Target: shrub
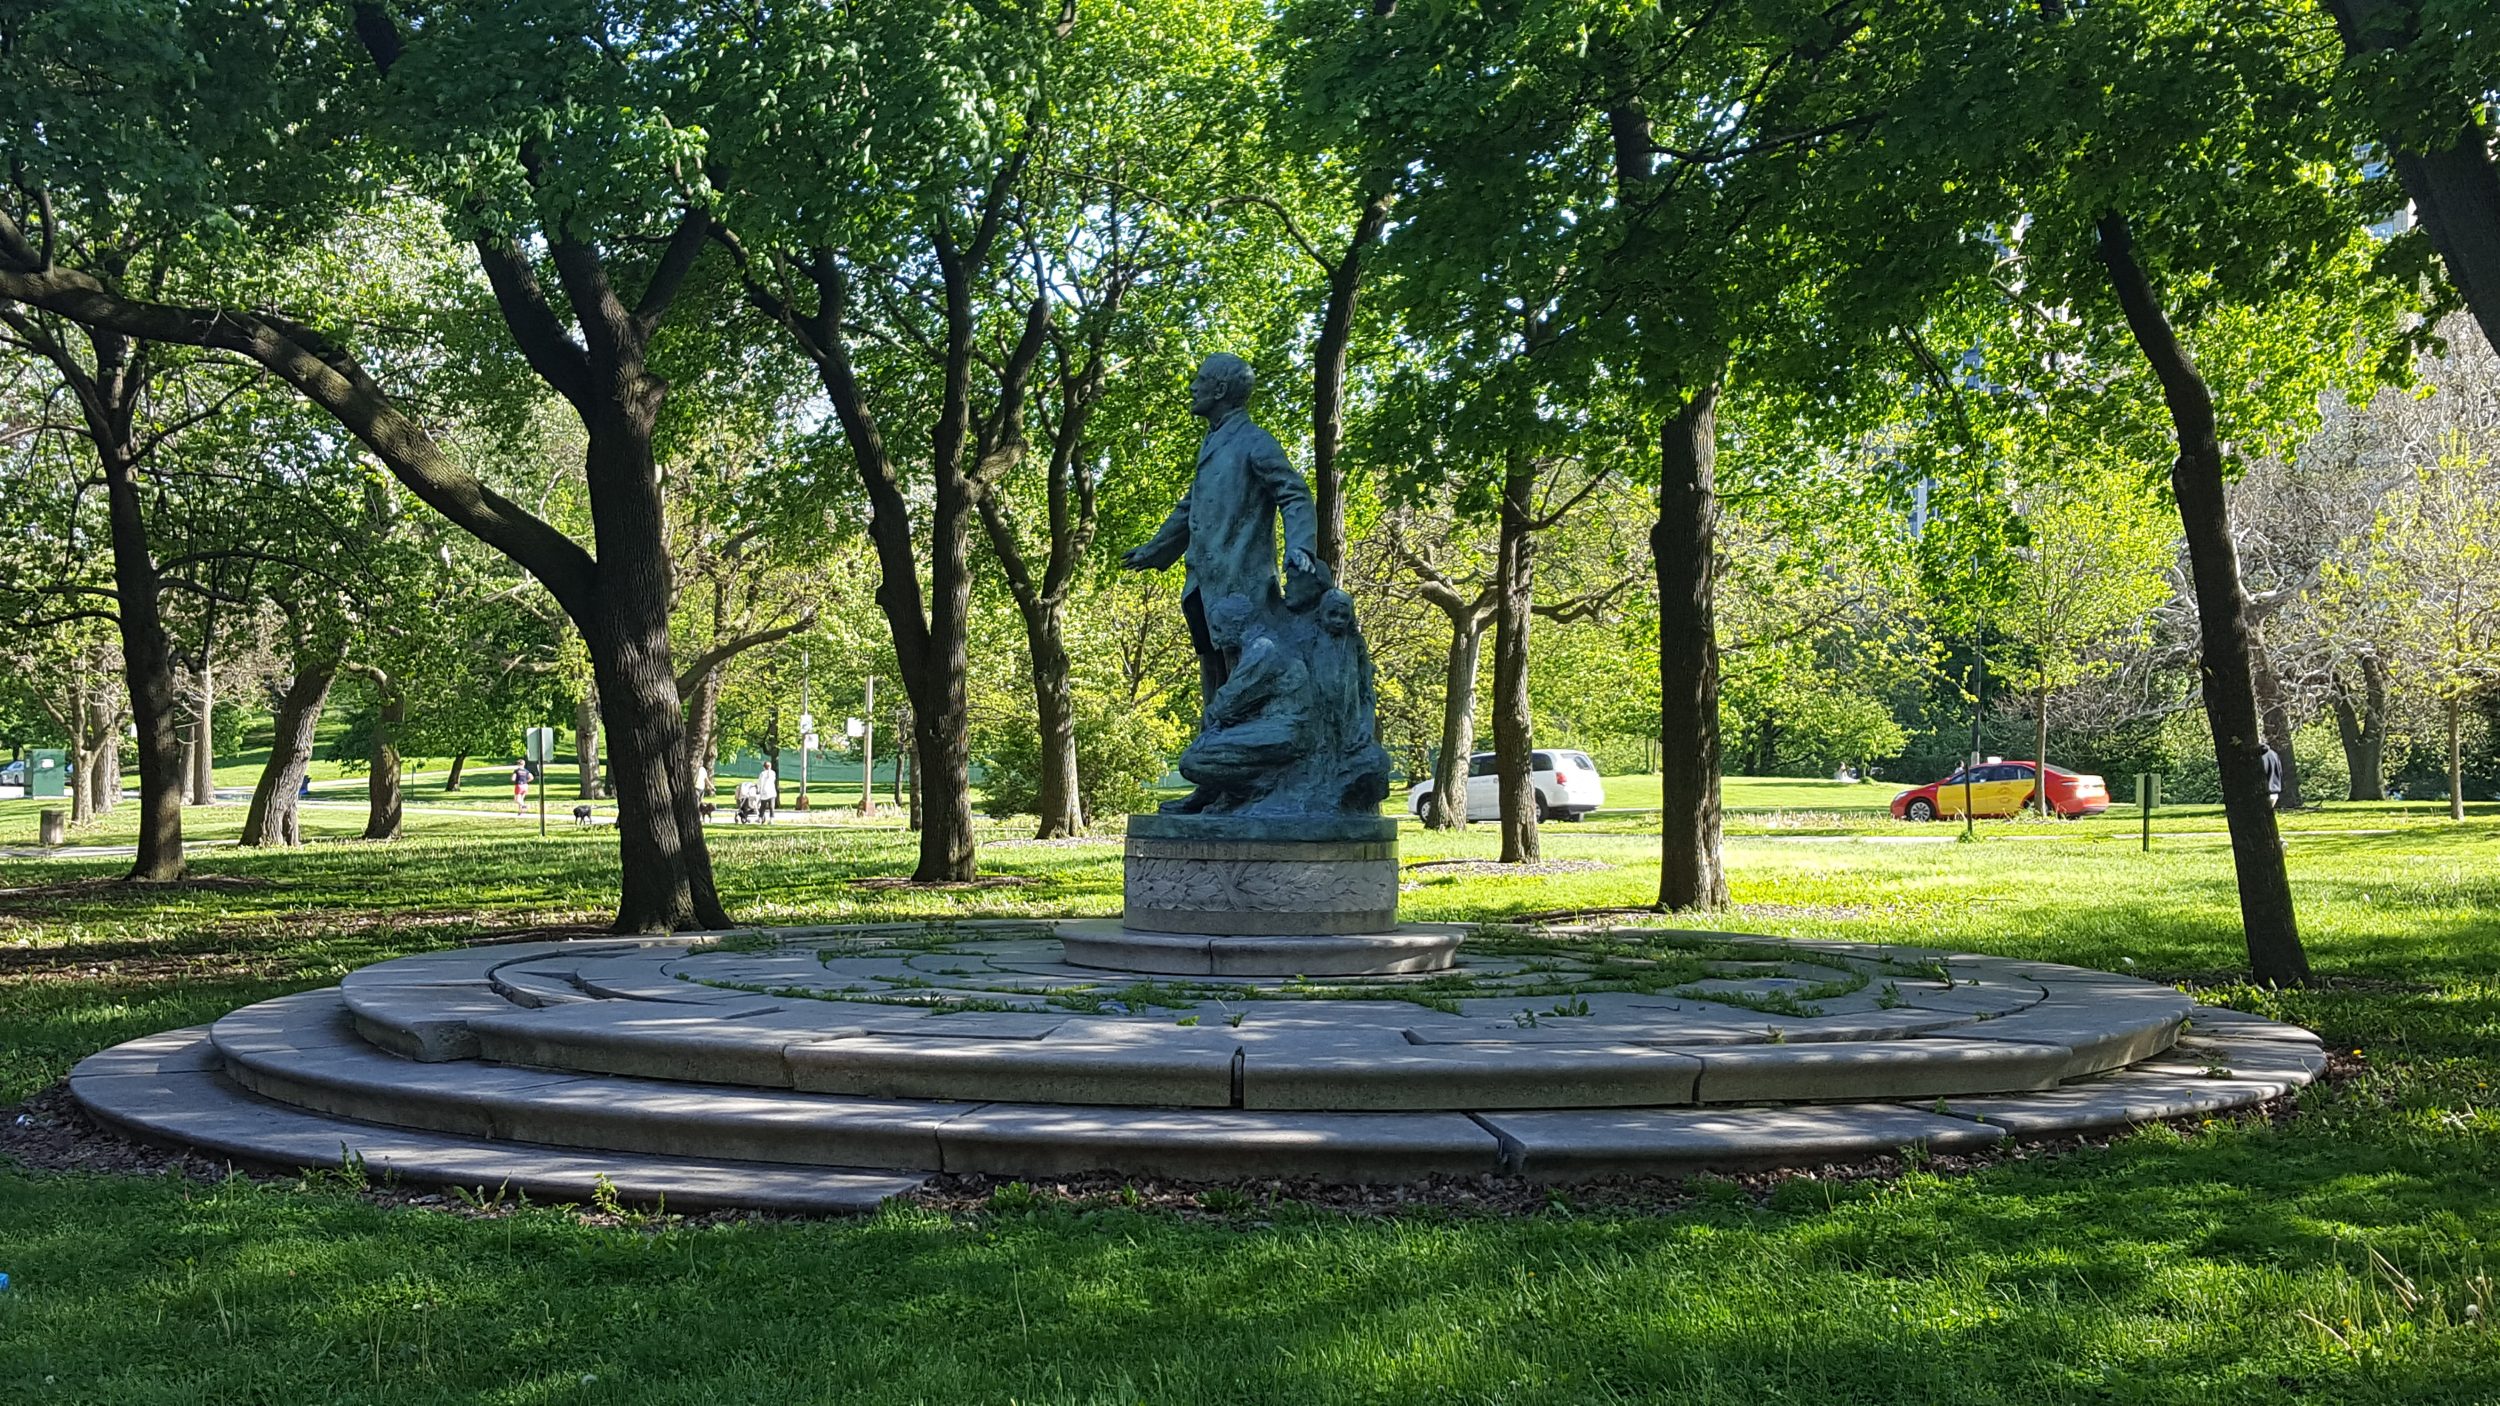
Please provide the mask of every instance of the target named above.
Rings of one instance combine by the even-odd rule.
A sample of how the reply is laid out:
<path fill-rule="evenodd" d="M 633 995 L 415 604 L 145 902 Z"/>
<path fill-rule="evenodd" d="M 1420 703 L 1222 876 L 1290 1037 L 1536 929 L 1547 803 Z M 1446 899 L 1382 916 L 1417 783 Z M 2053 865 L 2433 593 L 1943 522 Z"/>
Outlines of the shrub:
<path fill-rule="evenodd" d="M 1178 727 L 1156 710 L 1132 708 L 1123 700 L 1080 694 L 1074 707 L 1080 802 L 1087 818 L 1137 812 L 1150 808 L 1154 787 L 1186 740 Z M 974 751 L 985 769 L 983 812 L 994 819 L 1039 813 L 1040 743 L 1033 718 L 1023 715 L 986 723 L 975 730 Z"/>

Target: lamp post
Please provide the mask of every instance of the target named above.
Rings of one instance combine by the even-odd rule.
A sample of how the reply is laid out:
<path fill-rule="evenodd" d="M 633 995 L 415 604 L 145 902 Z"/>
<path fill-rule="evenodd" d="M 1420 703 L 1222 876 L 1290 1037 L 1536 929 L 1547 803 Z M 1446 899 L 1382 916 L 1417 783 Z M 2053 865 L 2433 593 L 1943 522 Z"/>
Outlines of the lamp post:
<path fill-rule="evenodd" d="M 874 757 L 873 741 L 874 689 L 875 680 L 873 674 L 865 680 L 864 702 L 860 733 L 863 759 L 862 790 L 859 811 L 862 816 L 872 816 L 874 811 L 873 773 Z"/>
<path fill-rule="evenodd" d="M 811 708 L 810 657 L 808 651 L 802 650 L 802 707 L 798 720 L 801 748 L 801 769 L 800 788 L 797 800 L 797 809 L 804 813 L 810 809 L 809 788 L 809 770 L 810 754 L 816 744 L 815 723 Z"/>

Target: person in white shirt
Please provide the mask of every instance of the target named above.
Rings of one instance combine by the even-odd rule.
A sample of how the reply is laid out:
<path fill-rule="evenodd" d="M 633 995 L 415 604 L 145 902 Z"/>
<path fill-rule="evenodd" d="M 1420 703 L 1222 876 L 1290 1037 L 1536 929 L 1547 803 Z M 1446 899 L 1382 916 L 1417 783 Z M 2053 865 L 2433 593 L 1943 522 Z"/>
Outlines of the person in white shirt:
<path fill-rule="evenodd" d="M 773 819 L 777 810 L 778 788 L 778 777 L 775 769 L 768 761 L 762 768 L 757 778 L 757 783 L 760 789 L 764 818 L 768 821 Z"/>

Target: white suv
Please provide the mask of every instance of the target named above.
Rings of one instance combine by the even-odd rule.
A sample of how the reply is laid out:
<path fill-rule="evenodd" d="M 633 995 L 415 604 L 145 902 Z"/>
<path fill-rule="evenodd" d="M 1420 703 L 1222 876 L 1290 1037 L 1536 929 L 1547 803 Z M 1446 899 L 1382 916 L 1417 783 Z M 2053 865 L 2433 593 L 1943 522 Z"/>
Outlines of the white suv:
<path fill-rule="evenodd" d="M 1575 821 L 1603 805 L 1605 788 L 1591 759 L 1584 752 L 1538 750 L 1532 753 L 1530 775 L 1535 787 L 1537 819 Z M 1471 755 L 1467 783 L 1469 821 L 1473 822 L 1499 819 L 1498 779 L 1494 752 L 1481 752 Z M 1435 784 L 1428 776 L 1410 789 L 1410 813 L 1420 818 Z"/>

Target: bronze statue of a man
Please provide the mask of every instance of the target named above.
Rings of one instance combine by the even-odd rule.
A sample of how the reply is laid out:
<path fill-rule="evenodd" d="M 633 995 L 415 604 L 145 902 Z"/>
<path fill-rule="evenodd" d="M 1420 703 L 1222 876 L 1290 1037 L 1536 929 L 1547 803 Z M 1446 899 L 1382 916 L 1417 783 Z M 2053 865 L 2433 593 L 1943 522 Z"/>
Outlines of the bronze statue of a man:
<path fill-rule="evenodd" d="M 1202 697 L 1212 698 L 1229 675 L 1230 660 L 1208 631 L 1207 608 L 1228 596 L 1240 594 L 1262 614 L 1272 615 L 1283 600 L 1278 574 L 1277 521 L 1282 518 L 1285 568 L 1306 578 L 1323 578 L 1316 557 L 1316 516 L 1308 487 L 1272 435 L 1251 421 L 1245 410 L 1254 383 L 1251 368 L 1238 357 L 1221 353 L 1207 357 L 1190 384 L 1191 412 L 1208 422 L 1192 485 L 1151 540 L 1128 551 L 1122 561 L 1129 569 L 1158 570 L 1185 558 L 1188 579 L 1182 605 L 1202 671 Z"/>

